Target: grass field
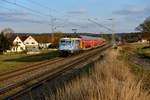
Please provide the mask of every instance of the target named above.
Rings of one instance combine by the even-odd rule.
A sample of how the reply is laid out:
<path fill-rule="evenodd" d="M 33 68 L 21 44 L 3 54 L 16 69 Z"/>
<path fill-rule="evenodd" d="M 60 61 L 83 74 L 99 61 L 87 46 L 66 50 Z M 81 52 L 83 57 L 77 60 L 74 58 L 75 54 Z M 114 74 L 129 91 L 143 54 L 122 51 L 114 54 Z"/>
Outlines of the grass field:
<path fill-rule="evenodd" d="M 130 51 L 133 52 L 137 53 L 137 49 L 140 48 L 142 48 L 149 45 L 145 43 L 130 43 L 122 46 L 121 46 L 125 51 L 130 52 Z"/>
<path fill-rule="evenodd" d="M 52 51 L 50 52 L 45 52 L 40 54 L 34 55 L 18 54 L 8 54 L 0 55 L 0 73 L 2 73 L 12 70 L 19 68 L 23 66 L 31 63 L 45 60 L 53 58 L 58 56 L 58 51 Z"/>
<path fill-rule="evenodd" d="M 143 90 L 142 86 L 143 82 L 142 81 L 142 77 L 140 80 L 136 80 L 136 76 L 131 71 L 131 66 L 123 60 L 122 59 L 118 59 L 118 55 L 119 56 L 116 50 L 111 50 L 113 51 L 108 51 L 109 53 L 103 61 L 100 61 L 94 64 L 91 74 L 77 77 L 77 78 L 70 81 L 69 83 L 65 84 L 63 88 L 58 88 L 56 93 L 49 92 L 49 95 L 45 95 L 45 99 L 48 100 L 150 100 L 150 95 L 147 90 Z M 149 86 L 150 84 L 150 83 L 148 84 Z"/>

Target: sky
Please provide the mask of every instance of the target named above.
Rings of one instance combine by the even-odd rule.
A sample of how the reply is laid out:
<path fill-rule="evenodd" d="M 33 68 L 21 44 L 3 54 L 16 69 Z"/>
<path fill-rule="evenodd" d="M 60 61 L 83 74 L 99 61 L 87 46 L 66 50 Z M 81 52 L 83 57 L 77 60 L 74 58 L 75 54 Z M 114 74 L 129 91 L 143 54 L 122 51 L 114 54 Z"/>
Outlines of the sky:
<path fill-rule="evenodd" d="M 27 33 L 25 32 L 36 33 L 46 33 L 54 31 L 71 32 L 75 29 L 79 32 L 83 32 L 102 33 L 108 33 L 115 32 L 119 33 L 128 32 L 134 32 L 136 27 L 145 20 L 145 18 L 149 17 L 150 15 L 150 0 L 0 0 L 0 30 L 1 30 L 5 28 L 11 28 L 16 32 Z M 108 30 L 108 28 L 112 30 L 112 31 Z"/>

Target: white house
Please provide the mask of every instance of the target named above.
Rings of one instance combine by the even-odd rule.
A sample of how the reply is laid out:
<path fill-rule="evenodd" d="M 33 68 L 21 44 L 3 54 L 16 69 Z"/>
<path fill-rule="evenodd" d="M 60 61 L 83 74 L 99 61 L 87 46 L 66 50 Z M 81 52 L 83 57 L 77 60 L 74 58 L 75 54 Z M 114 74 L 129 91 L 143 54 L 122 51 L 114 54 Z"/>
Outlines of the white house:
<path fill-rule="evenodd" d="M 142 39 L 142 41 L 140 42 L 144 43 L 148 43 L 148 40 L 146 39 Z"/>
<path fill-rule="evenodd" d="M 39 49 L 47 49 L 49 46 L 50 44 L 51 46 L 49 34 L 48 36 L 40 35 L 26 36 L 28 35 L 21 35 L 19 36 L 13 38 L 15 39 L 12 39 L 13 45 L 10 51 L 9 49 L 7 52 L 21 52 L 25 51 L 32 52 L 39 52 Z"/>
<path fill-rule="evenodd" d="M 30 36 L 23 42 L 27 49 L 28 48 L 38 48 L 39 47 L 39 43 L 31 36 Z"/>
<path fill-rule="evenodd" d="M 18 36 L 14 39 L 13 44 L 13 45 L 11 49 L 11 52 L 24 52 L 22 51 L 26 50 L 26 48 L 23 42 L 19 36 Z"/>
<path fill-rule="evenodd" d="M 25 46 L 28 48 L 36 48 L 45 49 L 49 47 L 49 45 L 51 45 L 50 41 L 50 37 L 49 36 L 39 35 L 32 35 L 34 36 L 29 36 L 24 42 Z"/>

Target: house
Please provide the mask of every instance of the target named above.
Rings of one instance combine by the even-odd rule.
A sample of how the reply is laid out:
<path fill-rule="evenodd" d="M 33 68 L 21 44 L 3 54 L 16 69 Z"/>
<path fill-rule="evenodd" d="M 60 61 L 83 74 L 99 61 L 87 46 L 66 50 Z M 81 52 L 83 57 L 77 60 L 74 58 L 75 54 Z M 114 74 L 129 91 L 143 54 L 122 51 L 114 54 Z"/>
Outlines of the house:
<path fill-rule="evenodd" d="M 25 51 L 32 52 L 39 52 L 39 49 L 47 49 L 51 44 L 51 39 L 50 35 L 36 34 L 29 35 L 27 34 L 20 34 L 11 38 L 11 41 L 13 45 L 10 51 L 9 49 L 8 52 L 21 52 Z"/>
<path fill-rule="evenodd" d="M 31 36 L 30 36 L 27 38 L 26 39 L 24 42 L 25 47 L 26 45 L 26 49 L 28 52 L 32 52 L 32 54 L 35 52 L 39 52 L 39 43 Z"/>
<path fill-rule="evenodd" d="M 38 43 L 39 44 L 39 48 L 42 49 L 47 49 L 52 43 L 51 44 L 51 39 L 50 35 L 34 35 L 36 36 L 32 36 Z"/>
<path fill-rule="evenodd" d="M 22 52 L 26 50 L 26 48 L 23 42 L 24 40 L 23 36 L 21 39 L 18 35 L 14 40 L 13 43 L 13 45 L 10 51 L 13 52 Z"/>
<path fill-rule="evenodd" d="M 146 39 L 142 39 L 142 41 L 140 42 L 144 43 L 148 43 L 148 40 Z"/>
<path fill-rule="evenodd" d="M 38 48 L 39 47 L 39 43 L 31 36 L 30 36 L 23 42 L 27 49 L 28 48 Z"/>
<path fill-rule="evenodd" d="M 51 46 L 50 37 L 49 36 L 39 35 L 31 35 L 33 36 L 30 35 L 24 42 L 24 43 L 27 49 L 28 48 L 40 48 L 40 49 L 44 48 L 44 49 L 49 47 L 50 44 Z"/>

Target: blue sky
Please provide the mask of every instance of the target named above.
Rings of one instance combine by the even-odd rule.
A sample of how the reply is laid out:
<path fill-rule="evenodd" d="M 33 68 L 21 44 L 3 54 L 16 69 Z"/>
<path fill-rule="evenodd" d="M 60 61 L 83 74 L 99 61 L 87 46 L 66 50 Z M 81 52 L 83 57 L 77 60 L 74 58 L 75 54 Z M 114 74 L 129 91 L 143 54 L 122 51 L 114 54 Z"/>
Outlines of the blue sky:
<path fill-rule="evenodd" d="M 94 20 L 96 22 L 114 30 L 116 32 L 131 32 L 135 31 L 135 27 L 142 23 L 145 18 L 149 16 L 150 16 L 150 0 L 0 0 L 0 30 L 4 29 L 4 28 L 8 27 L 12 28 L 15 32 L 51 32 L 51 28 L 52 24 L 51 19 L 53 19 L 53 24 L 55 28 L 55 31 L 72 32 L 72 29 L 77 29 L 78 32 L 91 32 L 95 33 L 104 32 L 108 33 L 111 32 L 104 28 L 99 26 L 96 24 L 92 22 L 88 21 L 88 19 Z M 112 20 L 107 20 L 109 19 L 114 19 Z"/>

